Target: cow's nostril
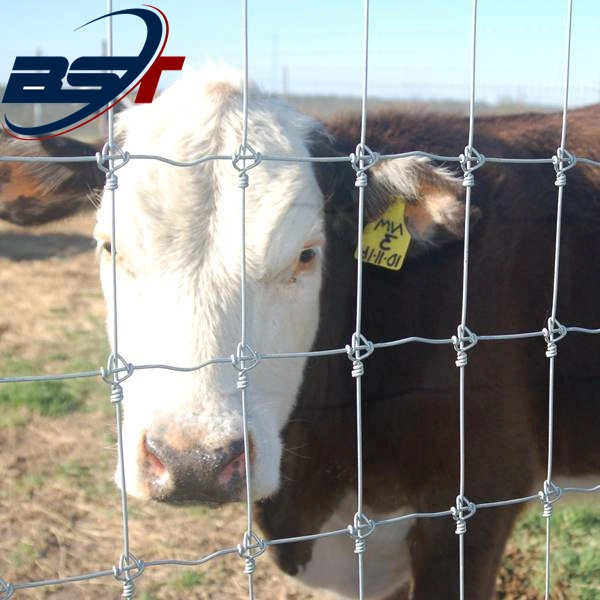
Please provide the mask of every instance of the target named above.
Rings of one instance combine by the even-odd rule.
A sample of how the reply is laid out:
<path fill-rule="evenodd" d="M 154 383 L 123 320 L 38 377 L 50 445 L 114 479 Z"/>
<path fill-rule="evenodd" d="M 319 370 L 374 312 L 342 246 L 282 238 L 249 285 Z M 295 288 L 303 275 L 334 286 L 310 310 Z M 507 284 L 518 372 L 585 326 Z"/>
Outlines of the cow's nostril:
<path fill-rule="evenodd" d="M 245 477 L 246 470 L 245 463 L 245 454 L 244 451 L 227 464 L 225 466 L 219 475 L 217 481 L 219 485 L 225 486 L 238 481 Z"/>
<path fill-rule="evenodd" d="M 217 484 L 222 486 L 235 485 L 245 480 L 246 472 L 246 458 L 244 440 L 241 439 L 229 444 L 229 446 L 221 451 L 221 465 L 217 480 Z M 250 462 L 252 462 L 254 457 L 254 446 L 251 438 L 249 441 L 249 452 Z"/>
<path fill-rule="evenodd" d="M 142 451 L 145 471 L 150 480 L 163 485 L 166 484 L 169 478 L 169 474 L 168 470 L 160 456 L 160 445 L 151 439 L 144 435 L 142 445 Z"/>

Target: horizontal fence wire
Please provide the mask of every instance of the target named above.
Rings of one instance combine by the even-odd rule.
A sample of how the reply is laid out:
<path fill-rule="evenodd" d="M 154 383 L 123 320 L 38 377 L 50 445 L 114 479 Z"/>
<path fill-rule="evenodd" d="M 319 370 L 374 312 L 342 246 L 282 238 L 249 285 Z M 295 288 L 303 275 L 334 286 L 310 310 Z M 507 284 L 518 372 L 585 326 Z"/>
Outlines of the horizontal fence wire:
<path fill-rule="evenodd" d="M 120 577 L 130 572 L 138 574 L 144 570 L 167 566 L 200 566 L 224 556 L 239 553 L 238 546 L 218 550 L 193 560 L 169 559 L 145 561 L 137 558 L 132 564 L 67 577 L 27 582 L 9 583 L 0 578 L 0 600 L 8 600 L 16 591 L 55 585 L 75 583 L 97 578 Z M 180 372 L 192 372 L 218 365 L 235 365 L 237 356 L 233 353 L 230 357 L 222 356 L 191 366 L 164 364 L 135 364 L 127 362 L 111 366 L 110 356 L 106 366 L 100 366 L 95 370 L 67 373 L 15 376 L 0 376 L 0 384 L 66 380 L 78 378 L 98 378 L 111 385 L 114 377 L 121 381 L 124 376 L 135 376 L 136 371 L 153 370 L 166 370 Z M 433 338 L 414 336 L 382 341 L 374 341 L 370 344 L 374 352 L 382 351 L 404 345 L 413 344 L 444 346 L 454 348 L 457 342 L 456 335 L 452 334 L 446 338 Z M 256 351 L 256 360 L 265 361 L 348 355 L 349 347 L 302 352 L 272 353 Z M 472 331 L 469 336 L 478 342 L 520 341 L 535 338 L 545 339 L 548 330 L 544 328 L 536 331 L 492 334 L 478 334 Z M 454 510 L 441 508 L 438 512 L 412 513 L 373 521 L 375 526 L 388 526 L 415 519 L 452 518 Z M 318 533 L 312 532 L 298 537 L 260 541 L 267 547 L 340 536 L 352 537 L 347 527 L 339 530 Z M 473 503 L 474 510 L 494 509 L 517 504 L 541 502 L 542 492 L 525 497 L 501 499 L 493 502 Z M 423 156 L 435 160 L 460 163 L 462 156 L 442 157 L 412 150 L 388 157 L 387 160 L 396 160 L 412 156 Z M 558 488 L 561 496 L 600 493 L 600 482 L 595 486 Z M 131 156 L 130 160 L 160 160 L 181 168 L 187 168 L 196 165 L 199 161 L 171 161 L 166 157 Z M 486 163 L 502 162 L 509 164 L 552 164 L 554 158 L 527 161 L 507 158 L 486 158 Z M 600 335 L 600 327 L 567 326 L 563 328 L 567 335 Z M 49 157 L 14 157 L 0 156 L 0 160 L 56 162 L 65 162 L 65 158 L 56 159 Z M 287 156 L 266 157 L 262 159 L 283 162 L 293 162 L 295 157 Z M 600 167 L 600 161 L 585 159 L 577 159 L 577 163 Z M 231 160 L 231 157 L 209 156 L 199 160 Z M 96 160 L 96 157 L 69 157 L 67 160 Z M 318 159 L 322 161 L 340 162 L 340 157 Z M 355 349 L 366 351 L 368 345 L 358 344 Z M 343 161 L 351 162 L 351 157 L 342 157 Z"/>
<path fill-rule="evenodd" d="M 135 364 L 127 362 L 111 366 L 110 355 L 105 366 L 100 366 L 96 369 L 82 372 L 0 377 L 0 384 L 66 380 L 80 378 L 98 378 L 111 385 L 114 377 L 121 381 L 124 376 L 134 376 L 137 371 L 152 370 L 166 370 L 180 372 L 192 372 L 218 365 L 235 365 L 236 357 L 234 352 L 230 357 L 222 356 L 192 366 L 165 364 Z M 0 600 L 8 600 L 16 591 L 62 584 L 75 583 L 97 578 L 120 577 L 128 573 L 165 566 L 200 566 L 220 557 L 240 552 L 238 546 L 219 550 L 193 560 L 168 559 L 146 561 L 138 559 L 131 564 L 68 577 L 28 582 L 12 583 L 0 579 Z M 411 336 L 398 339 L 370 342 L 374 352 L 411 344 L 418 344 L 454 347 L 457 343 L 456 334 L 444 338 L 434 338 Z M 288 352 L 272 353 L 256 351 L 256 360 L 261 361 L 280 360 L 347 355 L 349 347 L 302 352 Z M 470 332 L 470 337 L 478 342 L 496 342 L 525 340 L 535 338 L 545 339 L 548 330 L 544 328 L 536 331 L 493 334 Z M 440 508 L 438 512 L 414 513 L 372 521 L 377 526 L 388 526 L 415 519 L 452 518 L 453 510 Z M 261 540 L 265 547 L 309 541 L 336 536 L 352 537 L 348 528 L 334 531 L 315 533 L 285 539 Z M 218 160 L 232 160 L 231 156 L 207 156 L 191 161 L 173 161 L 164 156 L 130 155 L 129 160 L 158 160 L 180 168 L 189 168 L 203 162 Z M 472 503 L 475 510 L 498 508 L 541 501 L 540 493 L 520 498 L 500 499 L 494 502 Z M 97 161 L 96 156 L 66 157 L 42 157 L 0 156 L 0 161 L 42 162 Z M 463 155 L 441 156 L 419 151 L 411 151 L 381 157 L 386 160 L 400 160 L 407 157 L 419 156 L 438 161 L 460 163 Z M 523 164 L 532 166 L 536 164 L 553 164 L 554 157 L 532 160 L 486 157 L 485 163 Z M 559 488 L 561 496 L 600 493 L 600 481 L 598 485 L 587 487 L 569 487 Z M 600 327 L 568 326 L 564 327 L 565 334 L 582 335 L 600 335 Z M 262 161 L 295 162 L 294 156 L 263 156 Z M 352 156 L 320 158 L 319 162 L 352 162 Z M 600 167 L 600 161 L 586 158 L 577 158 L 577 163 Z M 366 351 L 368 345 L 358 344 L 355 349 Z M 121 155 L 114 155 L 111 159 L 116 159 Z"/>
<path fill-rule="evenodd" d="M 113 577 L 123 585 L 123 598 L 131 598 L 135 594 L 134 580 L 146 570 L 167 566 L 199 566 L 228 555 L 238 555 L 244 560 L 250 598 L 254 598 L 253 577 L 255 560 L 268 547 L 345 536 L 354 540 L 357 547 L 359 575 L 358 597 L 364 597 L 364 566 L 362 562 L 364 547 L 361 526 L 369 525 L 369 536 L 375 527 L 386 527 L 417 519 L 447 519 L 456 521 L 461 547 L 461 574 L 463 554 L 464 521 L 476 511 L 537 502 L 547 507 L 550 502 L 564 495 L 592 494 L 600 492 L 600 484 L 588 487 L 560 487 L 551 481 L 551 452 L 546 483 L 552 483 L 552 500 L 546 487 L 536 494 L 481 503 L 465 500 L 464 449 L 461 449 L 461 475 L 457 505 L 434 512 L 417 512 L 371 521 L 363 514 L 362 489 L 360 373 L 355 376 L 357 385 L 358 501 L 355 522 L 344 528 L 325 532 L 308 532 L 302 536 L 270 540 L 260 538 L 253 530 L 251 467 L 246 465 L 247 527 L 242 544 L 221 549 L 193 560 L 167 559 L 145 561 L 132 555 L 130 550 L 124 469 L 121 467 L 122 479 L 123 546 L 119 563 L 106 569 L 62 578 L 25 582 L 8 582 L 0 577 L 0 600 L 7 600 L 20 590 L 80 582 L 98 578 Z M 375 341 L 366 339 L 361 331 L 362 262 L 357 262 L 357 296 L 356 329 L 352 336 L 352 346 L 303 352 L 268 353 L 268 349 L 253 349 L 246 339 L 246 303 L 242 293 L 241 344 L 228 356 L 215 357 L 198 365 L 132 364 L 118 353 L 118 319 L 113 322 L 114 343 L 106 365 L 93 370 L 45 375 L 0 376 L 0 384 L 63 380 L 79 378 L 97 378 L 110 386 L 118 435 L 119 460 L 122 462 L 121 383 L 138 371 L 161 370 L 192 372 L 218 365 L 230 365 L 239 374 L 245 374 L 246 349 L 251 349 L 252 366 L 264 361 L 347 355 L 351 360 L 361 362 L 361 356 L 410 344 L 447 346 L 459 354 L 479 342 L 517 341 L 538 338 L 548 341 L 555 321 L 560 240 L 558 231 L 555 264 L 552 322 L 538 331 L 477 334 L 467 328 L 468 246 L 468 225 L 464 248 L 463 305 L 458 333 L 450 332 L 448 338 L 429 338 L 416 335 L 397 339 Z M 159 161 L 177 168 L 189 168 L 214 161 L 230 161 L 239 175 L 245 175 L 247 162 L 254 166 L 262 162 L 297 163 L 344 163 L 357 168 L 357 183 L 364 166 L 368 128 L 366 120 L 368 41 L 368 0 L 365 0 L 364 62 L 361 134 L 356 153 L 346 156 L 314 157 L 263 154 L 252 149 L 248 142 L 247 2 L 243 2 L 244 74 L 243 106 L 244 124 L 241 146 L 230 155 L 203 155 L 187 161 L 174 160 L 167 156 L 148 154 L 130 154 L 119 149 L 113 138 L 112 111 L 109 111 L 108 142 L 103 151 L 94 155 L 65 157 L 19 156 L 0 156 L 0 161 L 61 163 L 76 162 L 96 162 L 109 178 L 119 168 L 131 161 Z M 519 165 L 527 166 L 549 165 L 558 173 L 583 165 L 599 168 L 600 161 L 568 154 L 567 166 L 565 145 L 568 79 L 568 65 L 565 87 L 562 139 L 556 155 L 542 158 L 504 157 L 488 157 L 474 152 L 474 52 L 476 44 L 476 0 L 473 4 L 473 55 L 469 139 L 465 152 L 450 156 L 438 155 L 417 149 L 390 154 L 380 154 L 369 150 L 369 161 L 392 161 L 410 158 L 420 158 L 442 163 L 454 163 L 462 168 L 467 182 L 475 169 L 485 169 L 487 164 Z M 567 335 L 599 335 L 600 328 L 577 325 L 560 325 L 560 340 Z M 112 243 L 113 276 L 116 271 L 115 198 L 117 191 L 116 186 L 109 189 L 113 206 Z M 241 235 L 244 240 L 245 185 L 241 185 Z M 245 285 L 245 243 L 240 260 L 240 284 L 243 292 Z M 461 364 L 461 421 L 464 417 L 463 377 L 465 362 Z M 116 280 L 113 280 L 113 311 L 117 315 L 118 305 Z M 109 18 L 108 53 L 112 54 L 112 30 Z M 245 406 L 245 380 L 240 387 L 242 406 Z M 549 564 L 546 568 L 546 597 L 549 597 Z M 365 187 L 357 184 L 359 188 L 359 208 Z M 552 410 L 552 377 L 550 383 L 550 414 Z M 471 187 L 466 185 L 467 203 L 470 197 Z M 246 419 L 244 415 L 245 444 L 247 444 Z M 465 435 L 461 422 L 461 445 Z M 246 446 L 246 461 L 251 454 Z M 546 558 L 548 563 L 550 551 L 547 547 Z M 557 217 L 560 226 L 560 211 Z"/>
<path fill-rule="evenodd" d="M 26 383 L 75 379 L 84 378 L 99 378 L 106 379 L 114 376 L 131 375 L 137 371 L 152 370 L 165 370 L 177 372 L 191 372 L 198 371 L 212 365 L 236 365 L 237 357 L 233 354 L 229 357 L 219 357 L 191 366 L 186 366 L 166 364 L 140 364 L 128 363 L 124 366 L 109 368 L 102 366 L 95 370 L 67 373 L 36 375 L 6 376 L 0 376 L 0 384 L 7 383 Z M 361 351 L 366 351 L 371 348 L 376 351 L 410 344 L 439 345 L 446 345 L 453 348 L 457 341 L 456 334 L 448 338 L 432 338 L 413 336 L 381 342 L 372 342 L 368 345 L 359 344 L 354 347 Z M 258 351 L 253 354 L 257 361 L 308 358 L 347 355 L 349 350 L 347 346 L 343 348 L 298 352 L 264 353 Z M 538 338 L 544 339 L 547 334 L 547 329 L 532 332 L 480 335 L 470 331 L 470 339 L 477 341 L 511 341 Z M 565 332 L 589 335 L 600 335 L 600 328 L 587 328 L 575 326 L 565 326 Z"/>

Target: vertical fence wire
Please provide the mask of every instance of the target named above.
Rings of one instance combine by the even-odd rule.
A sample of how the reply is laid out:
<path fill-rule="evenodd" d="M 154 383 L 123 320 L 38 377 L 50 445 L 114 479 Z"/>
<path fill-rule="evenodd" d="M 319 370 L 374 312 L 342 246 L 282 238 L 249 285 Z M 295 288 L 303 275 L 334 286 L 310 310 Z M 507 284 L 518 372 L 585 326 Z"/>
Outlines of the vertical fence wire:
<path fill-rule="evenodd" d="M 123 586 L 122 597 L 127 600 L 134 597 L 135 593 L 134 580 L 129 570 L 135 560 L 130 550 L 129 527 L 129 515 L 126 485 L 124 451 L 122 412 L 123 391 L 119 374 L 115 372 L 120 365 L 118 312 L 117 269 L 117 237 L 116 233 L 117 211 L 116 202 L 118 182 L 115 173 L 115 159 L 109 158 L 105 189 L 110 193 L 111 209 L 111 233 L 112 321 L 111 325 L 113 338 L 112 351 L 108 365 L 109 369 L 113 372 L 111 386 L 111 401 L 114 405 L 117 442 L 118 460 L 120 477 L 122 524 L 122 552 L 118 565 L 114 569 L 115 576 L 121 581 Z M 107 113 L 107 143 L 105 147 L 108 155 L 112 155 L 115 148 L 114 121 L 114 109 L 110 108 Z M 108 16 L 107 21 L 107 56 L 112 57 L 114 48 L 113 39 L 113 16 Z M 106 4 L 107 12 L 112 14 L 112 0 L 107 0 Z"/>
<path fill-rule="evenodd" d="M 113 342 L 111 362 L 111 367 L 115 368 L 118 364 L 116 359 L 119 355 L 118 299 L 117 286 L 117 246 L 116 223 L 116 189 L 110 189 L 111 203 L 111 245 L 112 311 L 113 316 L 111 325 L 113 338 Z M 129 556 L 128 518 L 126 488 L 126 483 L 124 473 L 123 444 L 121 413 L 121 405 L 118 401 L 115 405 L 115 415 L 117 427 L 118 449 L 121 477 L 121 497 L 123 517 L 123 556 Z M 107 113 L 107 129 L 108 149 L 110 153 L 114 145 L 114 109 L 110 108 Z M 113 56 L 113 19 L 110 15 L 107 20 L 107 56 Z M 106 6 L 108 13 L 112 13 L 112 0 L 107 0 Z M 113 159 L 109 159 L 109 173 L 113 170 L 115 165 Z M 115 374 L 113 386 L 119 385 Z"/>
<path fill-rule="evenodd" d="M 364 369 L 359 348 L 365 339 L 362 335 L 363 264 L 362 255 L 363 246 L 362 237 L 364 222 L 364 214 L 365 194 L 367 182 L 366 169 L 371 165 L 365 162 L 366 146 L 368 71 L 369 35 L 369 0 L 363 0 L 363 46 L 362 69 L 361 116 L 360 140 L 356 152 L 357 162 L 354 166 L 356 170 L 356 187 L 358 187 L 357 248 L 356 293 L 356 308 L 355 331 L 352 337 L 352 353 L 353 365 L 352 374 L 355 379 L 357 455 L 357 509 L 351 529 L 355 538 L 355 552 L 357 556 L 358 576 L 358 594 L 359 600 L 363 600 L 365 593 L 365 567 L 364 563 L 366 547 L 366 538 L 369 520 L 364 516 L 363 450 L 362 399 L 362 377 Z"/>
<path fill-rule="evenodd" d="M 567 9 L 564 58 L 564 88 L 560 145 L 557 151 L 555 166 L 557 175 L 555 184 L 558 188 L 557 197 L 556 228 L 552 293 L 551 315 L 548 320 L 547 337 L 547 356 L 549 361 L 548 408 L 548 449 L 546 478 L 541 495 L 544 502 L 544 516 L 546 520 L 545 559 L 545 589 L 544 594 L 545 600 L 549 600 L 551 595 L 551 537 L 552 503 L 558 499 L 557 486 L 552 482 L 553 464 L 555 385 L 555 363 L 557 355 L 556 343 L 560 337 L 561 326 L 557 319 L 558 303 L 562 219 L 564 188 L 566 184 L 566 170 L 569 166 L 566 161 L 568 154 L 565 146 L 567 133 L 569 84 L 571 46 L 572 16 L 572 0 L 567 0 Z"/>
<path fill-rule="evenodd" d="M 248 136 L 248 103 L 249 73 L 248 60 L 249 56 L 248 47 L 248 0 L 242 0 L 242 131 L 242 137 L 239 153 L 241 157 L 241 168 L 238 173 L 238 185 L 240 189 L 240 203 L 241 207 L 240 226 L 241 243 L 240 258 L 241 329 L 241 339 L 238 349 L 239 370 L 238 377 L 238 386 L 241 396 L 242 418 L 244 453 L 246 488 L 246 530 L 240 550 L 240 554 L 245 560 L 244 572 L 247 576 L 249 600 L 254 600 L 254 587 L 255 555 L 257 537 L 253 530 L 253 498 L 251 449 L 248 425 L 248 401 L 247 388 L 248 384 L 247 359 L 248 355 L 247 332 L 247 293 L 246 258 L 246 190 L 249 184 L 247 172 Z"/>
<path fill-rule="evenodd" d="M 474 135 L 476 68 L 477 28 L 477 0 L 473 0 L 472 6 L 470 77 L 469 118 L 468 143 L 466 147 L 462 166 L 464 171 L 465 201 L 465 214 L 463 256 L 462 292 L 460 324 L 457 333 L 457 357 L 456 364 L 459 369 L 459 491 L 456 501 L 456 532 L 458 536 L 459 552 L 458 576 L 459 584 L 459 598 L 464 600 L 465 584 L 465 550 L 464 537 L 466 533 L 465 511 L 469 505 L 465 495 L 466 463 L 465 450 L 465 371 L 467 363 L 467 353 L 468 347 L 467 336 L 469 332 L 467 324 L 467 301 L 469 278 L 470 220 L 471 204 L 471 195 L 474 182 L 473 170 L 478 166 L 473 160 L 477 154 L 473 147 Z"/>

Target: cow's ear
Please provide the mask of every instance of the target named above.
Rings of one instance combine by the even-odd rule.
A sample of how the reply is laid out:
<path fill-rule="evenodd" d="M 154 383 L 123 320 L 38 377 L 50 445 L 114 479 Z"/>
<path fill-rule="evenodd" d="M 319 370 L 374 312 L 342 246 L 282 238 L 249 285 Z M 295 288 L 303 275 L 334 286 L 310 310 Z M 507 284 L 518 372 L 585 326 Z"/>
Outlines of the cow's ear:
<path fill-rule="evenodd" d="M 413 246 L 421 247 L 421 250 L 441 245 L 464 237 L 465 216 L 464 188 L 461 180 L 445 169 L 434 164 L 428 160 L 417 158 L 381 160 L 368 171 L 369 175 L 366 199 L 366 217 L 369 222 L 382 216 L 395 199 L 400 198 L 406 201 L 404 219 L 413 241 Z M 479 219 L 479 209 L 471 208 L 471 225 Z"/>
<path fill-rule="evenodd" d="M 405 201 L 404 220 L 412 238 L 407 258 L 414 258 L 432 249 L 464 237 L 465 216 L 464 190 L 461 179 L 449 171 L 424 158 L 407 157 L 390 160 L 381 159 L 367 170 L 368 184 L 366 188 L 365 218 L 368 223 L 381 217 L 396 199 L 400 198 Z M 347 225 L 355 219 L 357 192 L 355 174 L 346 161 L 336 162 L 320 162 L 314 164 L 315 174 L 325 197 L 326 208 L 338 215 L 333 225 L 338 228 L 338 234 L 351 240 L 355 235 Z M 311 154 L 316 157 L 349 157 L 348 153 L 340 150 L 336 139 L 324 129 L 317 129 L 309 142 Z M 471 208 L 471 225 L 475 224 L 480 216 L 479 208 Z M 377 147 L 373 141 L 373 149 Z"/>
<path fill-rule="evenodd" d="M 87 162 L 19 162 L 18 161 L 0 161 L 0 218 L 19 225 L 34 225 L 41 224 L 69 216 L 93 204 L 90 199 L 94 192 L 100 189 L 104 182 L 104 174 L 99 170 L 95 161 Z M 0 133 L 0 156 L 63 157 L 94 156 L 99 149 L 99 145 L 92 145 L 62 136 L 41 141 L 15 139 Z"/>

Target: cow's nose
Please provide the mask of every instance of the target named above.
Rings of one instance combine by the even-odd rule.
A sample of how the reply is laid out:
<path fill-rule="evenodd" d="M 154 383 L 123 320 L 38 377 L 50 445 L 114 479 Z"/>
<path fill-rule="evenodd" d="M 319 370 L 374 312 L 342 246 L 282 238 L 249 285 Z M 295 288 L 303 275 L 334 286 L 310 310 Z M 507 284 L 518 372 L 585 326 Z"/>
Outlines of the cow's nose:
<path fill-rule="evenodd" d="M 236 440 L 216 450 L 207 451 L 198 445 L 188 444 L 182 449 L 179 442 L 176 447 L 168 442 L 168 438 L 156 436 L 147 431 L 142 444 L 142 471 L 148 483 L 151 497 L 157 500 L 176 503 L 196 503 L 217 504 L 241 500 L 245 485 L 245 456 L 243 440 Z"/>

